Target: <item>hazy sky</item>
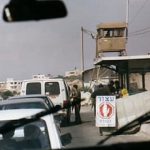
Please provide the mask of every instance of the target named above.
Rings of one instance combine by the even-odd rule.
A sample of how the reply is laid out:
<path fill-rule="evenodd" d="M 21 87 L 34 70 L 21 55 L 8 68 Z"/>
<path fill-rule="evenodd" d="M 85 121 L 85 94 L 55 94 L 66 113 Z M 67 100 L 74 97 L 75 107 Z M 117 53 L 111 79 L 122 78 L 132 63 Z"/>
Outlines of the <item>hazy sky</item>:
<path fill-rule="evenodd" d="M 0 22 L 0 67 L 1 71 L 0 76 L 0 81 L 4 81 L 7 78 L 14 78 L 15 80 L 19 80 L 31 78 L 32 74 L 41 74 L 64 75 L 66 71 L 73 70 L 75 67 L 79 69 L 81 68 L 81 26 L 86 29 L 95 33 L 96 33 L 96 25 L 102 22 L 122 21 L 126 21 L 126 5 L 127 0 L 65 0 L 68 12 L 68 16 L 66 18 L 35 22 L 9 23 L 5 23 L 2 19 Z M 150 51 L 149 47 L 150 39 L 150 8 L 150 0 L 129 0 L 129 36 L 127 48 L 127 55 L 137 55 L 146 54 Z M 85 69 L 93 68 L 93 60 L 95 57 L 95 40 L 91 38 L 90 34 L 84 33 L 84 45 Z M 0 0 L 0 7 L 1 11 L 6 0 Z"/>

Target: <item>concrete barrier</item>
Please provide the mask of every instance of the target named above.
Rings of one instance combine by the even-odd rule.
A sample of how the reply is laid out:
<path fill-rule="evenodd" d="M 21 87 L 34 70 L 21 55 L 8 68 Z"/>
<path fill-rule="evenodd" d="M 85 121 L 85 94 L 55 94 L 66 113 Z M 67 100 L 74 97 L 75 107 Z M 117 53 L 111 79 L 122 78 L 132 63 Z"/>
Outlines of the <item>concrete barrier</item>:
<path fill-rule="evenodd" d="M 150 91 L 145 91 L 147 92 L 144 92 L 129 96 L 122 98 L 117 99 L 116 103 L 117 109 L 117 114 L 118 128 L 119 128 L 127 124 L 137 118 L 141 116 L 149 111 L 150 111 Z"/>
<path fill-rule="evenodd" d="M 85 92 L 81 91 L 81 99 L 83 99 L 83 101 L 81 101 L 81 106 L 87 105 L 91 105 L 92 101 L 91 100 L 91 93 L 89 92 Z"/>

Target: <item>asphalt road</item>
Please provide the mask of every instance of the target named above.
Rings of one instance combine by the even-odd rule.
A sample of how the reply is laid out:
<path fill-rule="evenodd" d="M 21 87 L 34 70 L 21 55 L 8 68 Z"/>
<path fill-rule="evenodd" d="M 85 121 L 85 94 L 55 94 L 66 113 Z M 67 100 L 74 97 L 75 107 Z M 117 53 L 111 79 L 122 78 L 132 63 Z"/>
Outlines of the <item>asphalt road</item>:
<path fill-rule="evenodd" d="M 91 110 L 91 106 L 82 106 L 81 111 L 82 124 L 76 125 L 74 122 L 74 113 L 72 113 L 70 125 L 62 127 L 61 126 L 61 131 L 62 135 L 67 133 L 71 134 L 72 139 L 70 144 L 69 142 L 69 144 L 65 146 L 66 148 L 83 147 L 94 146 L 96 145 L 104 139 L 106 139 L 107 138 L 109 133 L 107 132 L 105 132 L 103 136 L 100 136 L 99 131 L 99 127 L 98 129 L 95 125 L 95 120 L 93 112 L 93 110 Z M 124 142 L 146 141 L 150 141 L 150 135 L 140 131 L 139 129 L 139 132 L 138 132 L 134 134 L 124 134 L 109 138 L 104 144 L 111 144 L 121 142 L 126 143 Z"/>
<path fill-rule="evenodd" d="M 70 133 L 72 137 L 72 139 L 71 144 L 67 145 L 67 147 L 80 147 L 81 145 L 84 146 L 88 146 L 95 145 L 102 137 L 99 136 L 99 129 L 96 127 L 95 126 L 94 116 L 93 111 L 91 111 L 90 107 L 82 107 L 81 110 L 81 114 L 82 124 L 76 125 L 74 122 L 74 113 L 73 113 L 71 118 L 71 122 L 69 126 L 63 127 L 61 129 L 62 133 Z"/>

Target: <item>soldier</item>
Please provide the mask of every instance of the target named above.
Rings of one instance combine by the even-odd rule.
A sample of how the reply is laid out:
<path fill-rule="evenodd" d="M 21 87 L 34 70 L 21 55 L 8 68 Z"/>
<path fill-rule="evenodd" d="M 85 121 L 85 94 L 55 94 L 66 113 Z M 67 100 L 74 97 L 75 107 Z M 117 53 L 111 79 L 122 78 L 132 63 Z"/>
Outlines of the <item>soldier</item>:
<path fill-rule="evenodd" d="M 81 122 L 80 110 L 81 106 L 81 94 L 78 88 L 78 85 L 74 84 L 76 85 L 73 85 L 72 93 L 71 97 L 73 98 L 72 105 L 75 110 L 75 122 L 78 124 L 82 123 Z"/>
<path fill-rule="evenodd" d="M 111 94 L 108 87 L 104 87 L 104 85 L 100 84 L 96 90 L 91 94 L 92 103 L 92 107 L 94 107 L 94 117 L 96 113 L 96 96 L 110 95 L 111 95 Z"/>

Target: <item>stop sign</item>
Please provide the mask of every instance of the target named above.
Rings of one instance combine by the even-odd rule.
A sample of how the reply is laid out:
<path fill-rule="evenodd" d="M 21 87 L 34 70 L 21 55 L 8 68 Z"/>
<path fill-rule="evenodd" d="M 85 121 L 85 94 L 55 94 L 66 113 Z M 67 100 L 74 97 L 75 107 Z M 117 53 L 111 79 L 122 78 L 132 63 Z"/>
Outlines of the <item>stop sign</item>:
<path fill-rule="evenodd" d="M 104 119 L 108 119 L 111 118 L 112 114 L 113 116 L 114 111 L 114 107 L 111 103 L 107 102 L 105 102 L 101 103 L 101 105 L 99 107 L 99 113 L 100 117 Z"/>

